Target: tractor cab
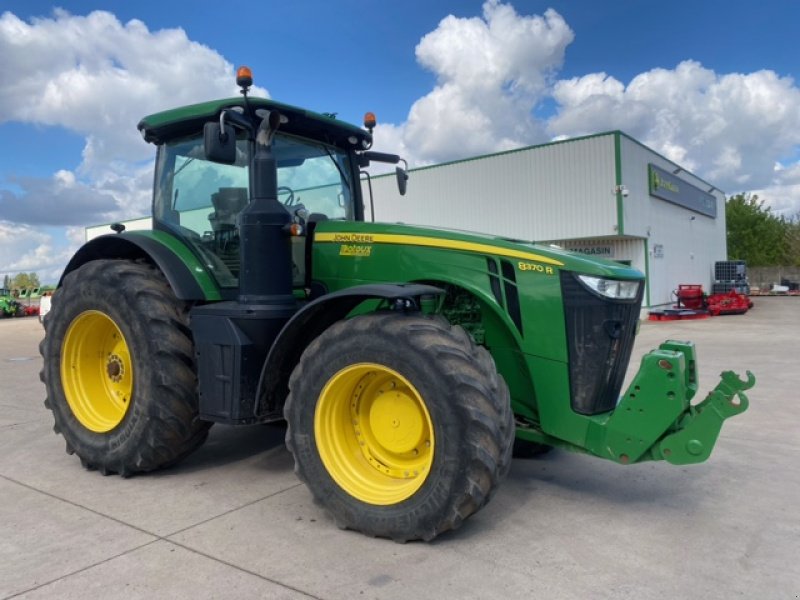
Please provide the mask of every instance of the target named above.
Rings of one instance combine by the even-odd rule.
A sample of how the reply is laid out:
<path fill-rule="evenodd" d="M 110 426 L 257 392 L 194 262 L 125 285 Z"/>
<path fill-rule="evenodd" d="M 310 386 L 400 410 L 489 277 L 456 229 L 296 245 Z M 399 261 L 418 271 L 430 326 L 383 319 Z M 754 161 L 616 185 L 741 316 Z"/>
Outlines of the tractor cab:
<path fill-rule="evenodd" d="M 261 98 L 250 98 L 247 93 L 253 77 L 245 66 L 236 75 L 243 97 L 216 101 L 168 111 L 145 117 L 138 125 L 146 141 L 158 144 L 153 202 L 154 229 L 168 232 L 185 242 L 202 262 L 224 292 L 238 289 L 242 265 L 249 259 L 242 255 L 242 214 L 256 196 L 278 202 L 268 210 L 282 215 L 276 218 L 290 227 L 291 267 L 292 284 L 295 289 L 307 287 L 305 260 L 307 235 L 317 222 L 330 219 L 356 221 L 364 220 L 360 181 L 361 169 L 372 161 L 398 163 L 402 160 L 396 155 L 370 152 L 375 116 L 369 112 L 365 117 L 365 130 L 337 120 L 331 114 L 322 114 Z M 398 182 L 404 190 L 407 174 L 398 166 Z M 263 160 L 256 161 L 258 152 L 272 155 L 268 167 Z M 255 222 L 263 223 L 264 218 L 256 217 Z"/>
<path fill-rule="evenodd" d="M 158 152 L 153 212 L 154 226 L 182 239 L 203 261 L 222 288 L 237 288 L 241 269 L 239 216 L 251 200 L 251 143 L 241 133 L 236 141 L 236 157 L 234 162 L 227 164 L 210 160 L 204 152 L 203 130 L 162 143 Z M 305 280 L 303 234 L 312 222 L 329 219 L 362 220 L 359 180 L 352 151 L 322 142 L 283 133 L 275 135 L 272 146 L 277 168 L 277 199 L 300 235 L 291 237 L 294 287 L 303 287 Z"/>

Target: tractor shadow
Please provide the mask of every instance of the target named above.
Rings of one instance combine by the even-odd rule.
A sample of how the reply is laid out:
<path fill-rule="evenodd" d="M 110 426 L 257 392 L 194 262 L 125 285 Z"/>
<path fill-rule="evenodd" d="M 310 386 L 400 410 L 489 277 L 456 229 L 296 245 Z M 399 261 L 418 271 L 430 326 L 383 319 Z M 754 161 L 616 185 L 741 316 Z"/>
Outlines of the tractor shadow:
<path fill-rule="evenodd" d="M 705 485 L 707 472 L 704 466 L 678 467 L 662 462 L 644 462 L 632 465 L 620 465 L 612 462 L 559 450 L 547 455 L 531 459 L 514 459 L 511 471 L 503 486 L 514 490 L 514 494 L 534 497 L 542 493 L 563 499 L 590 500 L 611 505 L 684 505 L 692 496 L 693 489 Z"/>
<path fill-rule="evenodd" d="M 169 470 L 175 472 L 190 473 L 220 467 L 228 467 L 246 462 L 250 468 L 270 472 L 291 472 L 293 468 L 293 460 L 285 446 L 286 422 L 278 422 L 261 425 L 241 426 L 237 427 L 218 424 L 212 427 L 207 440 L 198 450 Z"/>
<path fill-rule="evenodd" d="M 696 512 L 709 502 L 707 489 L 715 478 L 702 464 L 686 468 L 654 462 L 625 466 L 560 450 L 556 450 L 544 456 L 527 459 L 514 459 L 508 476 L 501 484 L 487 507 L 457 530 L 433 542 L 446 544 L 456 540 L 479 539 L 494 532 L 533 527 L 541 520 L 542 526 L 559 519 L 563 512 L 580 515 L 579 519 L 592 518 L 606 522 L 613 522 L 648 518 L 656 514 L 683 518 Z"/>

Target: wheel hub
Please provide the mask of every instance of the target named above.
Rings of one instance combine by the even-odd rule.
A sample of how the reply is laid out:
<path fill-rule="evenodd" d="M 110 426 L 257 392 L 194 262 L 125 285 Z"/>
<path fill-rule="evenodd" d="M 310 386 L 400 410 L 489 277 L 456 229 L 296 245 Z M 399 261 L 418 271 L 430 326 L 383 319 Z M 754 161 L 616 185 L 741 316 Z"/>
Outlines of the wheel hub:
<path fill-rule="evenodd" d="M 434 441 L 432 420 L 422 396 L 410 382 L 397 372 L 385 366 L 373 363 L 358 363 L 342 369 L 330 379 L 321 392 L 315 412 L 315 438 L 321 459 L 331 477 L 349 494 L 369 504 L 382 505 L 396 504 L 410 497 L 421 487 L 431 470 L 434 456 Z"/>
<path fill-rule="evenodd" d="M 114 354 L 109 356 L 107 363 L 106 371 L 110 380 L 116 383 L 120 382 L 124 374 L 125 370 L 122 360 L 118 355 Z"/>
<path fill-rule="evenodd" d="M 61 350 L 61 379 L 66 399 L 75 418 L 86 428 L 97 433 L 104 433 L 112 430 L 122 422 L 129 408 L 133 390 L 133 370 L 129 347 L 119 327 L 106 313 L 90 309 L 78 315 L 67 328 Z"/>
<path fill-rule="evenodd" d="M 413 450 L 420 443 L 424 429 L 423 419 L 412 398 L 406 394 L 395 391 L 380 394 L 374 401 L 369 412 L 369 419 L 371 428 L 376 441 L 389 452 L 396 453 L 404 453 Z"/>

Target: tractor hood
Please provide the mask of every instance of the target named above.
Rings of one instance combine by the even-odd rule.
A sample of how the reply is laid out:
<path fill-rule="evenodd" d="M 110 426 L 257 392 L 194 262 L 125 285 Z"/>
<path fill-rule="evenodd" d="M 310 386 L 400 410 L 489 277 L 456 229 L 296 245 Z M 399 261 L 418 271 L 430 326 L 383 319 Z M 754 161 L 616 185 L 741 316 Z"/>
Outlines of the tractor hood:
<path fill-rule="evenodd" d="M 614 261 L 591 257 L 552 246 L 478 233 L 464 231 L 393 224 L 357 222 L 323 221 L 317 225 L 315 236 L 317 242 L 338 243 L 344 245 L 343 252 L 364 250 L 378 244 L 433 248 L 457 252 L 474 253 L 502 257 L 539 267 L 572 271 L 584 274 L 616 279 L 641 280 L 645 277 L 640 271 Z"/>

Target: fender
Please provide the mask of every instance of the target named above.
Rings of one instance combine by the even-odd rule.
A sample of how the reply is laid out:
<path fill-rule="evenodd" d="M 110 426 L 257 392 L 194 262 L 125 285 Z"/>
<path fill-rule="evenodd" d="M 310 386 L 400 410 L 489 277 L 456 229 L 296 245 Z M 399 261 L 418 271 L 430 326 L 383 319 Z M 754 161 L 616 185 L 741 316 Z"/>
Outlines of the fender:
<path fill-rule="evenodd" d="M 344 318 L 363 301 L 371 299 L 385 299 L 399 304 L 398 308 L 405 310 L 419 310 L 421 297 L 426 296 L 441 297 L 445 292 L 441 288 L 420 284 L 367 284 L 342 290 L 320 297 L 306 305 L 289 320 L 278 335 L 269 352 L 260 374 L 256 398 L 267 400 L 268 409 L 260 401 L 257 405 L 258 418 L 279 409 L 288 394 L 288 381 L 292 371 L 309 344 L 334 323 Z"/>
<path fill-rule="evenodd" d="M 79 249 L 69 262 L 58 283 L 59 288 L 66 275 L 86 263 L 97 259 L 126 259 L 131 260 L 144 259 L 153 263 L 162 271 L 178 300 L 217 301 L 222 299 L 219 288 L 202 264 L 188 248 L 174 236 L 162 231 L 137 231 L 118 234 L 109 234 L 92 239 Z"/>

